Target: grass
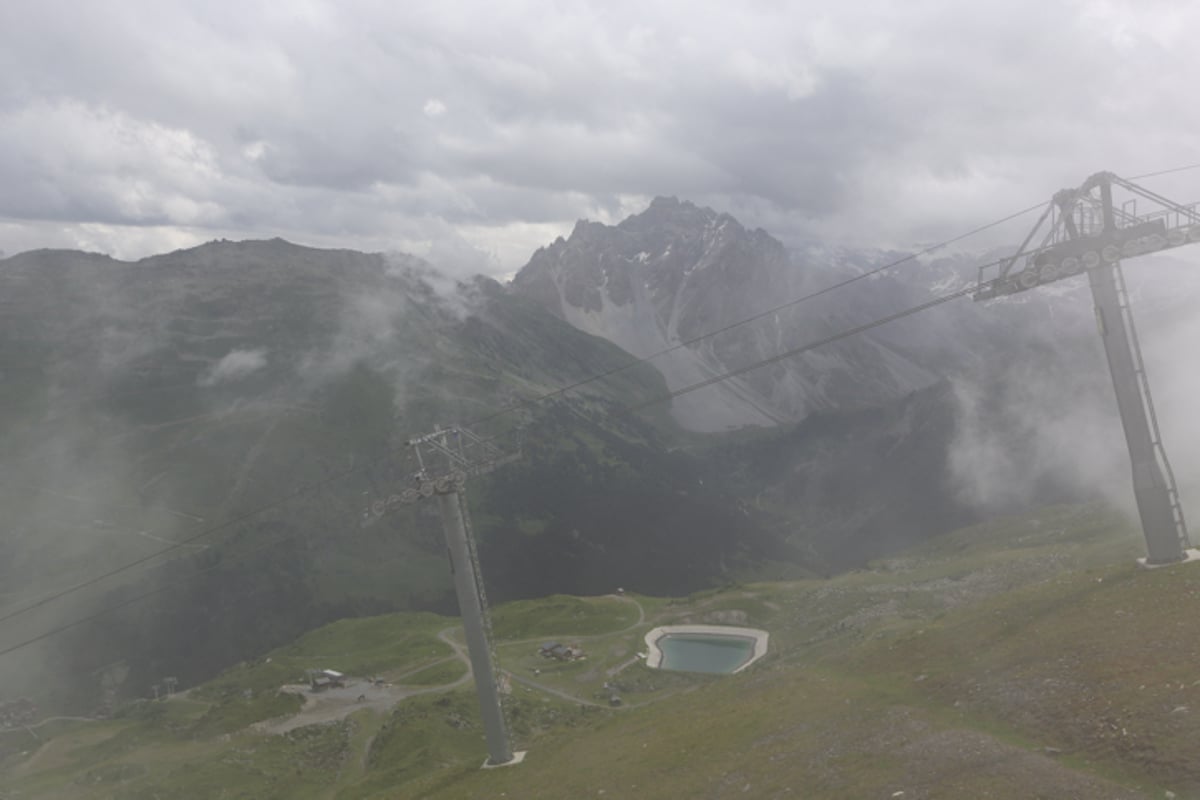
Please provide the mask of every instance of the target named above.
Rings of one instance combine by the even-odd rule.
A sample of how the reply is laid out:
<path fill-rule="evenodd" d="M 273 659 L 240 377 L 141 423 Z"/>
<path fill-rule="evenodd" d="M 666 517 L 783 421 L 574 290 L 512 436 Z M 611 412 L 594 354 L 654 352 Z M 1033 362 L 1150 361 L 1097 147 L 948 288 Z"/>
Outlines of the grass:
<path fill-rule="evenodd" d="M 559 595 L 544 598 L 512 602 L 497 607 L 492 614 L 493 631 L 498 639 L 507 640 L 547 637 L 585 636 L 612 632 L 633 624 L 638 618 L 635 604 L 611 597 L 583 598 Z"/>
<path fill-rule="evenodd" d="M 853 797 L 1080 797 L 1200 796 L 1200 764 L 1193 755 L 1200 730 L 1200 614 L 1200 566 L 1144 572 L 1131 564 L 1140 544 L 1120 518 L 1093 509 L 1057 508 L 976 526 L 838 578 L 729 586 L 680 599 L 635 597 L 647 614 L 639 626 L 636 604 L 615 598 L 552 597 L 503 605 L 493 615 L 503 669 L 576 699 L 573 703 L 516 680 L 504 703 L 517 746 L 531 751 L 521 767 L 483 772 L 477 768 L 486 754 L 472 688 L 406 698 L 386 717 L 364 708 L 343 721 L 269 737 L 245 728 L 249 721 L 287 708 L 272 688 L 306 665 L 402 676 L 402 683 L 432 687 L 456 681 L 464 667 L 435 636 L 454 621 L 423 614 L 344 621 L 313 632 L 260 662 L 240 666 L 187 697 L 131 710 L 124 719 L 52 730 L 39 750 L 10 754 L 0 766 L 0 778 L 27 797 L 157 797 L 438 798 L 685 797 L 840 798 Z M 683 621 L 744 621 L 771 631 L 771 652 L 745 673 L 714 678 L 651 670 L 632 658 L 650 626 Z M 541 638 L 580 642 L 589 658 L 571 663 L 545 661 L 535 651 Z M 583 701 L 605 702 L 604 682 L 618 683 L 626 708 L 590 708 Z"/>
<path fill-rule="evenodd" d="M 420 686 L 435 686 L 453 683 L 463 677 L 467 671 L 466 665 L 456 659 L 451 659 L 436 663 L 418 671 L 404 675 L 400 680 L 403 685 Z"/>
<path fill-rule="evenodd" d="M 1108 764 L 1112 773 L 1144 781 L 1174 781 L 1186 786 L 1200 785 L 1200 764 L 1196 764 L 1194 743 L 1200 734 L 1200 717 L 1191 712 L 1200 697 L 1195 665 L 1200 662 L 1200 617 L 1186 610 L 1200 605 L 1200 571 L 1185 568 L 1144 572 L 1129 563 L 1065 575 L 1008 593 L 888 643 L 865 648 L 857 660 L 863 667 L 899 680 L 903 676 L 881 666 L 887 663 L 908 665 L 907 681 L 915 664 L 929 677 L 920 684 L 920 695 L 930 703 L 955 705 L 994 724 L 1020 730 L 1083 761 Z"/>
<path fill-rule="evenodd" d="M 303 699 L 295 694 L 267 690 L 248 697 L 227 697 L 214 704 L 187 729 L 192 736 L 203 737 L 240 731 L 256 722 L 295 713 L 303 706 Z"/>
<path fill-rule="evenodd" d="M 241 664 L 192 692 L 195 697 L 215 701 L 250 690 L 255 693 L 271 691 L 286 683 L 305 683 L 307 669 L 335 669 L 349 675 L 367 676 L 385 672 L 398 672 L 418 667 L 426 662 L 453 655 L 449 646 L 437 639 L 436 632 L 455 624 L 455 620 L 434 614 L 411 612 L 339 621 L 318 629 L 256 661 Z"/>
<path fill-rule="evenodd" d="M 352 722 L 306 727 L 280 736 L 268 737 L 239 737 L 232 746 L 209 754 L 208 758 L 182 761 L 135 787 L 128 787 L 119 795 L 134 800 L 220 800 L 224 798 L 269 798 L 305 800 L 324 796 L 333 786 L 349 755 Z"/>

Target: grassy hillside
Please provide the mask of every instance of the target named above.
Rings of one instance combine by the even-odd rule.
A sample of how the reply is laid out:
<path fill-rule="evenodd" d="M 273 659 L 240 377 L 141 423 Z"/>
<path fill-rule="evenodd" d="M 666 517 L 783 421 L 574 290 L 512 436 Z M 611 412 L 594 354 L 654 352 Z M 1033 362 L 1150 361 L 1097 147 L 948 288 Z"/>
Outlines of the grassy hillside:
<path fill-rule="evenodd" d="M 681 598 L 548 598 L 509 604 L 496 611 L 500 663 L 512 678 L 505 702 L 516 745 L 530 753 L 522 766 L 479 771 L 485 752 L 474 696 L 452 652 L 461 640 L 453 620 L 432 615 L 400 615 L 335 623 L 171 701 L 133 705 L 120 720 L 49 723 L 34 730 L 0 733 L 0 782 L 20 798 L 555 798 L 569 797 L 710 798 L 1123 798 L 1200 797 L 1200 614 L 1200 564 L 1145 571 L 1133 565 L 1141 543 L 1126 521 L 1094 508 L 1054 508 L 969 528 L 836 579 L 740 585 Z M 715 677 L 647 670 L 635 656 L 651 626 L 683 621 L 752 624 L 771 631 L 771 653 L 743 674 Z M 293 721 L 329 712 L 272 689 L 311 665 L 343 668 L 360 676 L 385 673 L 405 697 L 388 712 L 367 696 L 322 722 L 284 730 Z M 578 641 L 589 658 L 561 665 L 538 658 L 534 641 L 541 636 Z M 619 687 L 624 707 L 608 708 L 606 683 Z"/>
<path fill-rule="evenodd" d="M 728 496 L 683 496 L 697 468 L 678 469 L 653 422 L 666 408 L 636 419 L 620 407 L 665 393 L 665 380 L 649 365 L 628 366 L 629 355 L 485 279 L 455 285 L 413 259 L 310 249 L 275 241 L 213 244 L 132 263 L 78 253 L 39 251 L 0 261 L 0 510 L 0 614 L 16 613 L 0 630 L 5 648 L 106 607 L 119 610 L 22 649 L 0 664 L 4 686 L 62 714 L 90 713 L 102 704 L 143 695 L 167 674 L 193 684 L 334 619 L 402 610 L 450 610 L 455 606 L 436 509 L 407 508 L 362 528 L 365 507 L 410 481 L 416 466 L 402 442 L 438 424 L 492 418 L 478 432 L 501 435 L 522 419 L 496 410 L 596 374 L 610 375 L 559 401 L 526 439 L 527 459 L 471 486 L 479 531 L 493 596 L 512 598 L 567 590 L 587 594 L 658 577 L 644 567 L 647 548 L 668 552 L 689 536 L 694 557 L 674 577 L 669 591 L 693 591 L 745 563 L 777 557 L 755 522 L 720 510 L 735 505 Z M 111 570 L 115 575 L 41 606 L 39 600 Z M 514 450 L 516 436 L 503 436 L 501 446 Z M 548 491 L 566 501 L 547 506 Z"/>

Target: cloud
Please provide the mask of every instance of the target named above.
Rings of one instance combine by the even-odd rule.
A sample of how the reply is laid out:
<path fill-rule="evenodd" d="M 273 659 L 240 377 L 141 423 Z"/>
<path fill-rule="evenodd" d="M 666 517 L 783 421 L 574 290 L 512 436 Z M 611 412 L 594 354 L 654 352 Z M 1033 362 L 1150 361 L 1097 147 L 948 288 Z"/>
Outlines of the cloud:
<path fill-rule="evenodd" d="M 1132 509 L 1132 495 L 1128 485 L 1128 457 L 1123 447 L 1120 425 L 1101 380 L 1088 380 L 1082 375 L 1071 376 L 1049 364 L 1035 365 L 1017 362 L 1009 365 L 997 379 L 985 384 L 963 379 L 954 383 L 957 404 L 956 435 L 949 454 L 949 468 L 963 500 L 989 511 L 1004 511 L 1059 500 L 1064 496 L 1104 498 L 1127 510 Z"/>
<path fill-rule="evenodd" d="M 1102 168 L 1130 174 L 1194 160 L 1200 112 L 1166 76 L 1191 74 L 1193 58 L 1184 32 L 1198 28 L 1200 8 L 1185 4 L 1080 0 L 897 4 L 873 0 L 853 4 L 594 3 L 449 3 L 413 9 L 370 0 L 279 5 L 263 2 L 59 3 L 12 0 L 0 14 L 0 249 L 78 240 L 85 226 L 109 226 L 94 245 L 124 255 L 147 255 L 157 242 L 280 235 L 305 243 L 384 251 L 435 238 L 421 229 L 448 225 L 477 249 L 496 256 L 495 273 L 508 272 L 582 215 L 602 221 L 657 194 L 675 194 L 728 211 L 791 242 L 818 235 L 869 245 L 901 245 L 941 238 L 1023 207 Z M 1164 178 L 1155 188 L 1187 201 L 1195 182 Z"/>
<path fill-rule="evenodd" d="M 0 215 L 15 219 L 42 219 L 130 225 L 163 224 L 193 225 L 217 222 L 224 215 L 219 195 L 217 157 L 212 148 L 188 131 L 138 119 L 118 111 L 89 107 L 74 100 L 55 103 L 38 102 L 0 114 Z"/>
<path fill-rule="evenodd" d="M 1011 509 L 1070 496 L 1100 498 L 1136 519 L 1129 455 L 1104 354 L 1095 331 L 1090 295 L 1083 281 L 1069 294 L 1020 309 L 1001 303 L 983 313 L 1006 313 L 1023 331 L 1010 333 L 1010 342 L 1031 334 L 1030 345 L 1011 348 L 1012 358 L 987 360 L 986 369 L 955 381 L 956 410 L 955 437 L 949 453 L 949 469 L 962 499 L 988 511 Z M 1195 370 L 1189 369 L 1200 334 L 1200 320 L 1192 307 L 1200 287 L 1197 263 L 1172 252 L 1131 260 L 1123 266 L 1163 445 L 1171 462 L 1185 511 L 1200 508 L 1200 425 L 1194 412 L 1194 399 L 1200 387 Z M 1191 538 L 1197 539 L 1194 521 Z"/>
<path fill-rule="evenodd" d="M 237 381 L 265 367 L 267 363 L 267 354 L 265 349 L 243 350 L 238 349 L 230 352 L 219 360 L 215 365 L 198 380 L 198 386 L 209 387 L 228 382 Z"/>

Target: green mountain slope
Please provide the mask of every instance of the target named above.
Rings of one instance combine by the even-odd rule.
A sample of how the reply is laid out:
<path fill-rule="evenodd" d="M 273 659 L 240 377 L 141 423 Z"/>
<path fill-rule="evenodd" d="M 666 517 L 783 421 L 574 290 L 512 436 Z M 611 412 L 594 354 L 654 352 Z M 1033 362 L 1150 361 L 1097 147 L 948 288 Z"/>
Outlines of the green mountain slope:
<path fill-rule="evenodd" d="M 11 695 L 31 694 L 46 706 L 76 713 L 142 695 L 165 675 L 192 684 L 333 618 L 403 609 L 454 610 L 440 527 L 433 509 L 404 510 L 365 528 L 359 523 L 370 501 L 391 495 L 415 470 L 403 441 L 440 423 L 469 423 L 525 399 L 606 371 L 615 374 L 559 401 L 526 438 L 530 459 L 471 487 L 495 593 L 502 597 L 650 582 L 646 551 L 669 552 L 687 538 L 694 557 L 667 588 L 692 592 L 743 566 L 781 555 L 755 522 L 720 510 L 737 506 L 726 494 L 686 497 L 698 467 L 666 454 L 665 429 L 620 409 L 666 391 L 661 376 L 649 365 L 615 372 L 630 356 L 483 278 L 457 284 L 414 258 L 309 249 L 276 241 L 217 243 L 130 263 L 72 251 L 35 251 L 0 261 L 0 612 L 20 611 L 65 588 L 134 561 L 140 566 L 0 623 L 0 643 L 8 647 L 109 606 L 122 609 L 4 658 L 0 668 Z M 508 414 L 481 425 L 508 449 L 521 446 L 510 431 L 530 415 Z M 546 580 L 528 580 L 535 554 L 557 555 L 538 569 Z M 640 514 L 653 521 L 628 530 L 623 522 Z M 587 579 L 566 564 L 588 562 Z M 546 496 L 571 500 L 542 506 Z"/>
<path fill-rule="evenodd" d="M 286 720 L 315 719 L 319 706 L 300 712 L 268 689 L 304 665 L 352 664 L 400 685 L 410 672 L 447 657 L 453 620 L 402 616 L 333 625 L 177 699 L 134 706 L 120 719 L 97 722 L 48 722 L 35 730 L 0 733 L 0 776 L 19 797 L 139 798 L 296 797 L 371 798 L 752 797 L 775 798 L 1127 798 L 1192 797 L 1200 793 L 1194 743 L 1199 732 L 1196 671 L 1200 567 L 1188 564 L 1147 572 L 1132 565 L 1140 543 L 1125 521 L 1091 508 L 1054 508 L 971 527 L 834 579 L 735 586 L 676 600 L 636 597 L 527 601 L 497 610 L 500 662 L 513 678 L 506 705 L 518 747 L 530 750 L 523 765 L 480 771 L 484 749 L 472 692 L 448 677 L 383 713 L 367 695 L 361 703 L 346 700 L 343 716 L 286 730 Z M 739 675 L 711 677 L 648 670 L 636 660 L 623 667 L 650 626 L 675 622 L 739 622 L 771 631 L 769 656 Z M 571 664 L 546 663 L 535 652 L 544 637 L 579 640 L 589 659 Z M 605 682 L 619 685 L 625 707 L 607 708 Z"/>

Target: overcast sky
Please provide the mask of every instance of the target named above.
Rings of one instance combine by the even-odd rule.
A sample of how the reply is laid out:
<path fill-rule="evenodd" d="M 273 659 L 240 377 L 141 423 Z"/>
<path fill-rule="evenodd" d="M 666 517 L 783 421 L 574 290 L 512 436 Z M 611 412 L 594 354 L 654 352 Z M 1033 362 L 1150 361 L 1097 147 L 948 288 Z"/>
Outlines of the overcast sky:
<path fill-rule="evenodd" d="M 0 5 L 0 251 L 74 246 L 131 258 L 224 238 L 285 238 L 312 245 L 415 252 L 454 270 L 512 271 L 581 218 L 615 222 L 662 193 L 713 206 L 792 244 L 814 236 L 863 245 L 906 247 L 957 233 L 1038 201 L 1102 168 L 1128 175 L 1200 161 L 1200 107 L 1195 98 L 1200 2 L 1045 0 L 861 0 L 857 2 L 406 2 L 5 0 Z M 1156 179 L 1152 187 L 1185 202 L 1200 199 L 1200 171 Z"/>

